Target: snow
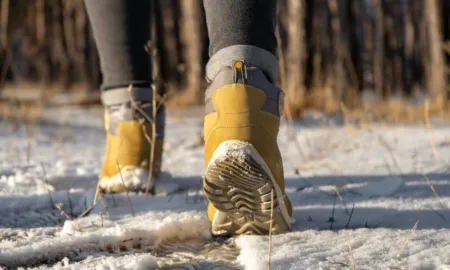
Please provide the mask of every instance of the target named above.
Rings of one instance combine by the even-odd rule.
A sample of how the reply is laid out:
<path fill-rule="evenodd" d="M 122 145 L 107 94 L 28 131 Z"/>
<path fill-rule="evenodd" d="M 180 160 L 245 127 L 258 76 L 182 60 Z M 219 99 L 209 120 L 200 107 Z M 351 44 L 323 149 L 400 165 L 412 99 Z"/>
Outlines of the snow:
<path fill-rule="evenodd" d="M 168 117 L 163 168 L 173 176 L 164 195 L 148 196 L 141 194 L 131 194 L 132 212 L 125 194 L 107 195 L 100 198 L 88 216 L 77 218 L 92 202 L 104 151 L 104 135 L 101 109 L 64 108 L 46 111 L 46 120 L 41 123 L 28 125 L 18 122 L 0 120 L 0 267 L 34 269 L 268 269 L 269 240 L 267 236 L 242 236 L 230 239 L 211 239 L 210 225 L 205 212 L 207 204 L 201 192 L 204 165 L 202 143 L 202 118 L 186 118 Z M 450 269 L 450 129 L 447 124 L 433 123 L 433 138 L 423 125 L 367 124 L 359 127 L 331 123 L 337 119 L 330 118 L 323 122 L 308 120 L 290 125 L 283 123 L 278 137 L 284 161 L 287 193 L 293 203 L 293 232 L 272 237 L 271 269 L 352 269 L 353 265 L 358 269 Z M 433 143 L 439 154 L 439 161 L 433 151 Z M 62 202 L 62 212 L 53 205 Z M 417 222 L 417 229 L 412 229 Z"/>

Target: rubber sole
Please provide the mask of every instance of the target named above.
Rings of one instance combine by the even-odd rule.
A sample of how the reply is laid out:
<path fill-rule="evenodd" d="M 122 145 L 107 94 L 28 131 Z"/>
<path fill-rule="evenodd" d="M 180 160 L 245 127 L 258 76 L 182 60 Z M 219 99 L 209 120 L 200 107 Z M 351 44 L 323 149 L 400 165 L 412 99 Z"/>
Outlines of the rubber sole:
<path fill-rule="evenodd" d="M 219 146 L 208 167 L 204 179 L 204 194 L 217 210 L 212 225 L 212 230 L 214 235 L 263 234 L 268 234 L 272 222 L 272 233 L 281 233 L 290 231 L 290 218 L 287 213 L 280 190 L 264 162 L 257 151 L 250 143 L 241 141 L 226 141 Z M 273 220 L 271 217 L 273 204 Z"/>

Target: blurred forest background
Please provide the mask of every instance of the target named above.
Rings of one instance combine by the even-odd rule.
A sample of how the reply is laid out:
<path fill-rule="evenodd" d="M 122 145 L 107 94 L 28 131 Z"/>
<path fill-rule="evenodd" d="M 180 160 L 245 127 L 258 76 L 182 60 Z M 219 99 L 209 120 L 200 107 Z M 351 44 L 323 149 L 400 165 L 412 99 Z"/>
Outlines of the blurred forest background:
<path fill-rule="evenodd" d="M 408 113 L 428 102 L 435 111 L 448 111 L 450 60 L 450 0 L 279 0 L 277 36 L 279 40 L 280 85 L 287 93 L 286 111 L 291 115 L 299 115 L 305 107 L 313 107 L 328 112 L 335 112 L 354 108 L 375 108 L 379 111 L 395 110 L 399 113 Z M 101 81 L 98 56 L 83 1 L 75 0 L 0 0 L 0 96 L 3 100 L 27 97 L 45 99 L 60 94 L 76 94 L 82 98 L 69 100 L 80 102 L 99 102 L 98 87 Z M 158 88 L 166 90 L 171 96 L 169 103 L 184 104 L 202 104 L 204 84 L 204 67 L 208 59 L 208 40 L 203 8 L 201 0 L 155 0 L 153 6 L 153 38 L 151 44 Z"/>

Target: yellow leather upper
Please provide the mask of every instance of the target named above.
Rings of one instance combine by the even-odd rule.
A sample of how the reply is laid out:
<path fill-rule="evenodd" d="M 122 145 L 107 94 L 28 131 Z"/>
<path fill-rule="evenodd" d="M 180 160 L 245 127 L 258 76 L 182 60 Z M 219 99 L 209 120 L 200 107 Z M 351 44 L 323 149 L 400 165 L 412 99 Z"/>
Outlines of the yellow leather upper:
<path fill-rule="evenodd" d="M 151 145 L 145 136 L 142 126 L 145 128 L 145 131 L 150 138 L 152 134 L 152 127 L 150 123 L 141 123 L 137 121 L 124 121 L 117 124 L 116 129 L 117 136 L 108 131 L 108 116 L 105 114 L 105 125 L 107 128 L 107 133 L 106 152 L 101 174 L 100 173 L 100 178 L 111 177 L 118 173 L 117 161 L 121 168 L 128 166 L 135 166 L 149 168 L 150 160 L 150 153 Z M 154 172 L 158 174 L 161 162 L 161 157 L 163 142 L 162 138 L 155 141 L 155 157 Z"/>
<path fill-rule="evenodd" d="M 276 140 L 278 134 L 280 121 L 279 117 L 261 110 L 261 108 L 265 102 L 266 96 L 263 91 L 252 86 L 244 84 L 229 84 L 217 89 L 214 93 L 212 98 L 216 111 L 205 116 L 204 127 L 205 149 L 205 166 L 208 166 L 209 162 L 218 146 L 223 142 L 229 140 L 241 140 L 249 142 L 255 147 L 268 166 L 275 180 L 284 193 L 284 180 L 282 160 Z M 212 221 L 215 210 L 211 204 L 208 208 L 208 215 Z"/>

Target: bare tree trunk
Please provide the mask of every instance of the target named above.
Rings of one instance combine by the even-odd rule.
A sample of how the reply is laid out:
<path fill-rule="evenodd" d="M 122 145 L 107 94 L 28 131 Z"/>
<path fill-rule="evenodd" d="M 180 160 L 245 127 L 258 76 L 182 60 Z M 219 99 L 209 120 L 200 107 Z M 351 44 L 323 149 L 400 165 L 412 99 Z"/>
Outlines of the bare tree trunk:
<path fill-rule="evenodd" d="M 161 5 L 163 0 L 156 0 L 152 2 L 151 11 L 153 23 L 152 22 L 151 51 L 147 51 L 152 55 L 153 70 L 152 68 L 153 73 L 154 87 L 158 94 L 162 95 L 166 92 L 165 85 L 167 78 L 167 74 L 165 73 L 167 64 L 165 60 L 167 53 L 166 49 L 164 45 L 164 30 L 163 19 L 161 13 L 162 9 Z"/>
<path fill-rule="evenodd" d="M 53 5 L 52 10 L 52 24 L 51 22 L 52 30 L 52 36 L 51 57 L 55 69 L 55 73 L 61 87 L 66 89 L 69 85 L 69 81 L 70 71 L 69 73 L 70 65 L 68 55 L 65 46 L 64 36 L 62 24 L 63 17 L 62 10 L 62 0 L 61 0 Z"/>
<path fill-rule="evenodd" d="M 375 20 L 374 24 L 374 53 L 373 60 L 374 58 L 373 67 L 373 77 L 375 92 L 378 98 L 384 99 L 385 98 L 383 89 L 384 85 L 383 67 L 384 53 L 384 29 L 383 25 L 384 17 L 381 0 L 374 0 L 374 13 L 375 11 L 374 20 Z"/>
<path fill-rule="evenodd" d="M 315 91 L 323 91 L 326 85 L 330 80 L 326 81 L 327 77 L 326 76 L 328 69 L 327 63 L 330 45 L 329 43 L 328 20 L 327 0 L 317 0 L 310 3 L 314 6 L 312 8 L 313 12 L 312 25 L 312 31 L 311 42 L 313 47 L 312 74 L 312 86 Z"/>
<path fill-rule="evenodd" d="M 44 0 L 36 0 L 35 4 L 36 14 L 35 20 L 36 34 L 37 51 L 35 63 L 36 63 L 35 68 L 38 76 L 38 80 L 45 84 L 50 83 L 50 70 L 46 52 L 47 46 L 47 35 L 45 10 L 46 4 Z"/>
<path fill-rule="evenodd" d="M 384 27 L 384 33 L 386 41 L 385 42 L 385 51 L 383 71 L 384 71 L 385 95 L 386 97 L 390 97 L 394 93 L 395 85 L 395 63 L 394 59 L 396 55 L 395 43 L 394 24 L 392 12 L 386 12 L 383 17 L 384 21 L 383 23 Z M 382 1 L 383 10 L 390 11 L 390 8 L 386 1 Z"/>
<path fill-rule="evenodd" d="M 407 4 L 406 0 L 401 0 L 401 4 L 402 24 L 402 54 L 403 52 L 402 59 L 402 79 L 404 88 L 404 92 L 409 95 L 411 94 L 412 90 L 412 59 L 414 34 L 413 32 L 411 18 L 409 9 L 409 5 Z"/>
<path fill-rule="evenodd" d="M 373 49 L 373 14 L 374 8 L 371 2 L 365 1 L 360 1 L 359 13 L 361 24 L 361 49 L 362 47 L 361 56 L 361 87 L 364 93 L 368 93 L 366 92 L 373 93 L 374 88 L 373 69 L 373 56 L 374 58 Z"/>
<path fill-rule="evenodd" d="M 9 11 L 9 0 L 2 0 L 0 7 L 0 58 L 1 62 L 0 69 L 0 87 L 3 85 L 6 77 L 7 71 L 9 67 L 11 60 L 11 56 L 8 44 L 8 33 Z"/>
<path fill-rule="evenodd" d="M 87 25 L 87 16 L 86 12 L 84 8 L 84 4 L 82 0 L 72 0 L 74 3 L 74 19 L 75 53 L 76 68 L 79 77 L 77 78 L 79 82 L 85 83 L 88 77 L 86 66 L 85 52 L 87 46 L 86 44 L 85 33 Z M 86 90 L 86 88 L 83 89 Z"/>
<path fill-rule="evenodd" d="M 9 11 L 9 0 L 3 0 L 1 1 L 0 12 L 0 48 L 2 49 L 6 49 L 8 44 L 8 31 Z"/>
<path fill-rule="evenodd" d="M 36 10 L 34 5 L 26 5 L 26 20 L 25 31 L 26 31 L 21 43 L 22 55 L 22 61 L 21 65 L 22 73 L 26 79 L 33 81 L 37 80 L 36 79 L 35 64 L 35 56 L 38 50 L 36 43 L 36 29 L 35 24 Z"/>
<path fill-rule="evenodd" d="M 67 56 L 69 64 L 69 71 L 73 74 L 68 78 L 70 79 L 69 84 L 73 83 L 74 80 L 73 67 L 76 57 L 76 46 L 74 28 L 72 14 L 73 16 L 74 2 L 72 1 L 68 1 L 62 0 L 63 12 L 63 29 L 66 51 L 67 49 Z"/>
<path fill-rule="evenodd" d="M 448 65 L 450 56 L 443 53 L 444 40 L 450 39 L 450 0 L 423 0 L 419 1 L 395 0 L 279 0 L 277 36 L 279 44 L 278 51 L 281 83 L 286 95 L 286 112 L 292 116 L 299 115 L 306 105 L 332 111 L 340 100 L 349 106 L 359 106 L 361 100 L 366 101 L 366 93 L 386 101 L 393 97 L 402 98 L 405 93 L 413 93 L 413 98 L 420 101 L 426 93 L 441 106 L 448 101 Z M 21 83 L 59 82 L 67 89 L 76 83 L 89 84 L 90 88 L 97 88 L 101 77 L 98 56 L 82 0 L 0 0 L 0 85 L 4 79 Z M 178 101 L 182 103 L 199 103 L 203 98 L 203 68 L 207 58 L 207 37 L 201 0 L 154 0 L 157 6 L 154 15 L 152 46 L 154 50 L 154 70 L 158 75 L 157 88 L 161 90 L 167 87 L 186 90 Z"/>
<path fill-rule="evenodd" d="M 93 89 L 97 90 L 101 82 L 101 73 L 100 68 L 99 57 L 92 31 L 89 26 L 86 30 L 86 38 L 88 39 L 87 60 L 89 78 L 90 88 Z"/>
<path fill-rule="evenodd" d="M 203 23 L 201 9 L 202 2 L 199 0 L 182 0 L 180 3 L 182 17 L 181 22 L 182 35 L 181 37 L 185 52 L 184 56 L 187 96 L 187 103 L 201 103 L 203 100 L 202 77 L 202 60 L 203 42 L 201 22 Z"/>
<path fill-rule="evenodd" d="M 343 49 L 341 35 L 341 25 L 339 15 L 339 11 L 338 4 L 337 0 L 329 0 L 328 2 L 331 18 L 332 43 L 333 45 L 333 59 L 332 63 L 333 67 L 333 75 L 334 92 L 336 101 L 340 101 L 342 99 L 343 95 L 345 76 L 344 68 L 343 63 Z"/>
<path fill-rule="evenodd" d="M 179 30 L 178 29 L 177 21 L 178 1 L 172 0 L 161 0 L 160 3 L 162 16 L 160 16 L 162 27 L 163 32 L 161 33 L 162 45 L 166 52 L 164 58 L 166 63 L 162 71 L 164 75 L 163 77 L 166 82 L 170 82 L 174 87 L 179 87 L 179 69 L 180 59 L 178 47 Z"/>
<path fill-rule="evenodd" d="M 427 68 L 426 77 L 427 89 L 434 103 L 444 107 L 444 103 L 447 97 L 447 84 L 443 51 L 442 47 L 442 43 L 440 21 L 439 22 L 440 15 L 438 11 L 438 0 L 425 0 L 425 17 L 427 28 L 427 34 L 429 54 L 429 68 Z"/>
<path fill-rule="evenodd" d="M 305 88 L 304 84 L 305 64 L 305 54 L 306 50 L 305 45 L 304 18 L 305 2 L 302 0 L 287 0 L 287 10 L 286 8 L 288 42 L 287 46 L 285 59 L 286 63 L 285 87 L 286 95 L 286 111 L 289 116 L 298 114 L 298 110 L 303 108 Z"/>

